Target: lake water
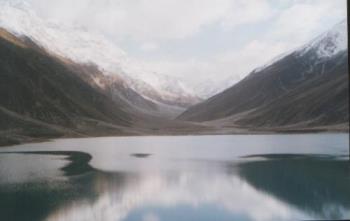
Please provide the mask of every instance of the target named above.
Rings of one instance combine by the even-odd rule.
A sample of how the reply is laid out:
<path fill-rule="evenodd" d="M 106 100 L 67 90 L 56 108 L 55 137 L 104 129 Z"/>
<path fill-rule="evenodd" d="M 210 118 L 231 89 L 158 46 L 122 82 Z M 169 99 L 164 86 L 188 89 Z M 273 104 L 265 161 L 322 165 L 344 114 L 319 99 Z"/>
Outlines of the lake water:
<path fill-rule="evenodd" d="M 60 139 L 44 143 L 19 145 L 0 149 L 0 220 L 9 221 L 159 221 L 184 221 L 283 220 L 343 219 L 350 218 L 350 183 L 349 134 L 295 134 L 293 135 L 245 135 L 134 137 L 119 137 L 72 139 Z"/>

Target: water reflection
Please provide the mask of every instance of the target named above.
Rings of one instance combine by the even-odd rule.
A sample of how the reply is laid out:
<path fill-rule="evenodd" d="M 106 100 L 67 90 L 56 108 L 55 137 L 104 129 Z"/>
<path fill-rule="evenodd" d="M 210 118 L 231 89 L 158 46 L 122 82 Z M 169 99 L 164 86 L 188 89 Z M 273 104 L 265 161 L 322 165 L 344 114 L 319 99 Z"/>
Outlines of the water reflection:
<path fill-rule="evenodd" d="M 319 218 L 349 218 L 350 202 L 349 194 L 350 179 L 348 162 L 329 158 L 284 155 L 280 156 L 262 156 L 235 161 L 198 161 L 185 164 L 186 166 L 171 170 L 161 170 L 105 172 L 93 168 L 88 164 L 91 158 L 89 154 L 78 152 L 66 152 L 22 152 L 22 157 L 30 157 L 32 166 L 28 166 L 28 160 L 23 165 L 20 160 L 15 162 L 16 169 L 0 170 L 0 212 L 1 220 L 56 221 L 84 221 L 88 220 L 115 221 L 124 221 L 143 220 L 147 221 L 168 220 L 274 220 L 295 220 Z M 14 179 L 4 179 L 4 173 L 16 176 L 17 170 L 24 174 L 29 167 L 28 173 L 35 175 L 35 179 L 18 180 Z M 38 162 L 38 168 L 44 165 L 57 165 L 58 167 L 49 167 L 37 174 L 33 169 Z M 12 153 L 1 153 L 0 162 L 7 157 Z"/>
<path fill-rule="evenodd" d="M 321 219 L 341 219 L 350 216 L 349 210 L 350 206 L 350 165 L 349 161 L 335 160 L 330 157 L 321 157 L 323 156 L 312 157 L 305 155 L 265 155 L 266 161 L 257 161 L 243 163 L 239 167 L 239 175 L 250 184 L 259 190 L 269 194 L 312 215 Z"/>

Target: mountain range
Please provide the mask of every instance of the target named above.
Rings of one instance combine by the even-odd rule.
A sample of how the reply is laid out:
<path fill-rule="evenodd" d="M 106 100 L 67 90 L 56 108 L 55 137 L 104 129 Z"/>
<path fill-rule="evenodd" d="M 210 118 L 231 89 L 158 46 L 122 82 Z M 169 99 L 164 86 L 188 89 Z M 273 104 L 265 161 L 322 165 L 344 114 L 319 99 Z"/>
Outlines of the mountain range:
<path fill-rule="evenodd" d="M 145 71 L 140 64 L 128 58 L 124 52 L 101 35 L 95 34 L 78 27 L 68 27 L 40 19 L 29 6 L 21 1 L 0 2 L 0 144 L 12 144 L 39 139 L 66 136 L 85 136 L 167 134 L 200 134 L 253 133 L 271 131 L 313 131 L 317 130 L 348 131 L 349 113 L 348 93 L 349 83 L 347 33 L 346 21 L 342 22 L 294 51 L 284 54 L 265 65 L 254 70 L 242 80 L 237 83 L 228 79 L 221 88 L 207 83 L 193 90 L 180 80 L 167 75 Z M 192 91 L 202 91 L 200 96 Z"/>
<path fill-rule="evenodd" d="M 188 129 L 192 130 L 203 127 L 192 124 L 174 121 L 163 116 L 154 116 L 157 111 L 170 112 L 166 109 L 160 110 L 158 105 L 146 99 L 131 88 L 121 79 L 116 76 L 106 76 L 94 65 L 79 64 L 67 59 L 52 54 L 26 36 L 19 37 L 1 28 L 0 33 L 0 71 L 1 75 L 0 86 L 0 144 L 11 144 L 45 138 L 68 136 L 131 135 L 138 135 L 176 132 L 180 127 L 181 131 Z"/>

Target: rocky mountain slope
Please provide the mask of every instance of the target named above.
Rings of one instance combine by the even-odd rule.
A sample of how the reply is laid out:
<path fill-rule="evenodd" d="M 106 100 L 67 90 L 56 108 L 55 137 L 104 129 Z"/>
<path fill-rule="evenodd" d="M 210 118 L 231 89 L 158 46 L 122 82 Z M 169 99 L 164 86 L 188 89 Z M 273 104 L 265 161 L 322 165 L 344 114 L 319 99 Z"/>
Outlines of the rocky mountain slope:
<path fill-rule="evenodd" d="M 26 36 L 17 36 L 0 27 L 0 146 L 48 138 L 55 138 L 63 136 L 75 137 L 80 136 L 133 135 L 186 133 L 186 131 L 196 131 L 204 127 L 196 124 L 179 122 L 169 119 L 170 116 L 161 116 L 161 113 L 169 113 L 173 107 L 155 103 L 141 96 L 117 76 L 106 76 L 93 64 L 78 64 L 71 60 L 52 54 Z"/>
<path fill-rule="evenodd" d="M 27 36 L 50 52 L 64 58 L 67 58 L 77 63 L 94 63 L 105 76 L 118 76 L 118 81 L 123 80 L 128 87 L 135 91 L 146 99 L 168 106 L 174 106 L 174 111 L 179 107 L 187 107 L 201 100 L 179 80 L 163 74 L 151 72 L 145 72 L 141 64 L 129 58 L 124 51 L 117 46 L 104 36 L 88 31 L 81 27 L 72 27 L 52 21 L 47 21 L 38 16 L 28 3 L 20 0 L 13 1 L 0 1 L 0 26 L 18 36 L 23 35 Z M 115 78 L 109 78 L 110 81 Z"/>
<path fill-rule="evenodd" d="M 209 121 L 221 119 L 225 119 L 233 124 L 256 127 L 277 127 L 296 124 L 311 125 L 328 125 L 348 122 L 348 75 L 347 50 L 347 33 L 346 20 L 335 26 L 329 31 L 319 36 L 307 44 L 291 53 L 286 55 L 271 63 L 256 69 L 240 82 L 228 89 L 189 109 L 179 116 L 180 120 L 199 121 Z"/>
<path fill-rule="evenodd" d="M 9 133 L 12 136 L 56 136 L 62 134 L 78 134 L 76 133 L 88 134 L 98 129 L 102 131 L 111 130 L 115 131 L 122 128 L 129 128 L 142 119 L 131 108 L 127 103 L 114 101 L 102 91 L 97 90 L 80 78 L 78 73 L 72 69 L 59 59 L 49 54 L 29 39 L 25 37 L 19 38 L 15 36 L 3 29 L 0 29 L 0 71 L 1 75 L 0 86 L 0 129 L 2 135 Z"/>
<path fill-rule="evenodd" d="M 127 84 L 124 79 L 117 75 L 106 75 L 102 73 L 96 65 L 92 64 L 78 64 L 66 59 L 62 58 L 61 59 L 64 63 L 81 78 L 87 83 L 96 89 L 104 93 L 108 96 L 111 97 L 114 102 L 120 103 L 124 103 L 127 108 L 127 111 L 141 113 L 141 114 L 154 116 L 166 119 L 171 119 L 179 113 L 185 109 L 176 105 L 169 105 L 151 100 L 146 98 L 138 93 Z"/>

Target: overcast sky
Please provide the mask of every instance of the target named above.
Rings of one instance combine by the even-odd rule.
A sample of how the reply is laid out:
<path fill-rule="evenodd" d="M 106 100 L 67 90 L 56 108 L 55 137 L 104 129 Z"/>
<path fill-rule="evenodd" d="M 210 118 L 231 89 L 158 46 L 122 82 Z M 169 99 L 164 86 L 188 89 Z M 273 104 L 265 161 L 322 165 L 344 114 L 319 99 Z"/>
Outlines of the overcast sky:
<path fill-rule="evenodd" d="M 224 79 L 231 76 L 237 79 L 244 76 L 256 67 L 263 64 L 279 54 L 292 49 L 302 44 L 331 27 L 346 17 L 346 0 L 28 0 L 40 16 L 66 23 L 82 26 L 88 29 L 102 33 L 121 48 L 125 50 L 129 57 L 143 63 L 147 69 L 175 76 L 182 77 L 189 81 L 195 82 L 207 78 Z"/>

